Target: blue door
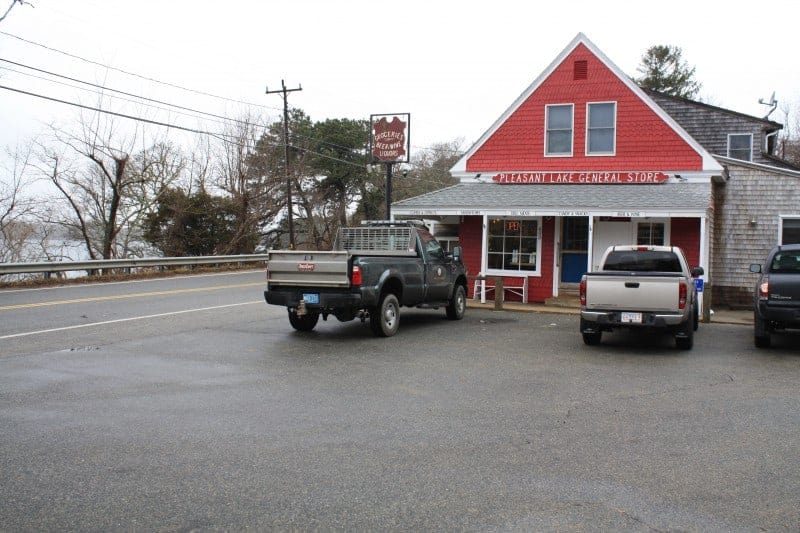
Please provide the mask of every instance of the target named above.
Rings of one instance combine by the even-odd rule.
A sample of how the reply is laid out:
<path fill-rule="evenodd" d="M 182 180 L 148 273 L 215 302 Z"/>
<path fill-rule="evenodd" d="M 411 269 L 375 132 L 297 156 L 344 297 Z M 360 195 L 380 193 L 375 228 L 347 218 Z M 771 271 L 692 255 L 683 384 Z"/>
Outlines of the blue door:
<path fill-rule="evenodd" d="M 562 222 L 561 254 L 560 258 L 561 272 L 560 282 L 565 283 L 579 283 L 582 275 L 587 271 L 588 257 L 588 236 L 589 222 L 588 217 L 563 217 Z"/>

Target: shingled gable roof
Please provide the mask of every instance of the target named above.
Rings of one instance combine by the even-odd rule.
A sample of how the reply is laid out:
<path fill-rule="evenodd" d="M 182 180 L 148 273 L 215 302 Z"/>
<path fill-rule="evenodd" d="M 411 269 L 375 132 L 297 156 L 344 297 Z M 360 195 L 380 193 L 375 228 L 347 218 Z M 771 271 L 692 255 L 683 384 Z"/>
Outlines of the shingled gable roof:
<path fill-rule="evenodd" d="M 668 114 L 658 105 L 635 83 L 609 59 L 582 33 L 578 33 L 576 37 L 570 43 L 539 76 L 512 104 L 450 170 L 451 174 L 455 177 L 469 181 L 475 177 L 475 172 L 467 172 L 467 164 L 469 160 L 481 147 L 548 78 L 580 44 L 584 46 L 667 125 L 689 146 L 700 156 L 702 163 L 702 174 L 713 176 L 721 175 L 723 169 L 711 154 L 699 143 L 693 138 Z M 536 169 L 515 169 L 523 171 Z"/>

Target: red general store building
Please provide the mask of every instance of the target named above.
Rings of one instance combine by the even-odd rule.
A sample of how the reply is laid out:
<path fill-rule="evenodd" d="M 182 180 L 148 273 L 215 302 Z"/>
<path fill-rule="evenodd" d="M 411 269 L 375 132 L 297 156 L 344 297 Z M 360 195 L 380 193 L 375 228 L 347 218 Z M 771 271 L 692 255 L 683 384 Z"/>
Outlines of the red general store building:
<path fill-rule="evenodd" d="M 709 270 L 714 204 L 711 184 L 725 179 L 721 164 L 584 36 L 580 33 L 450 170 L 461 181 L 458 185 L 393 204 L 393 216 L 436 220 L 434 231 L 444 242 L 457 239 L 464 248 L 469 274 L 503 278 L 507 298 L 539 303 L 575 290 L 582 274 L 597 267 L 601 255 L 608 245 L 626 243 L 679 245 L 685 250 L 689 263 Z M 483 282 L 470 283 L 470 296 L 485 296 Z"/>

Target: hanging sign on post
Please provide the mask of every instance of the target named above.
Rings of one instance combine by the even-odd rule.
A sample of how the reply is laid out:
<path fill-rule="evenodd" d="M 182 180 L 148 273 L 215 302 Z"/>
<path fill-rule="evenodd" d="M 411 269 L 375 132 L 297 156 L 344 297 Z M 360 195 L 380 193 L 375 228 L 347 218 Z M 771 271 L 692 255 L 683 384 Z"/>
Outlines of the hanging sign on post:
<path fill-rule="evenodd" d="M 371 130 L 370 147 L 373 163 L 409 163 L 410 131 L 410 113 L 400 113 L 396 114 L 370 115 Z"/>

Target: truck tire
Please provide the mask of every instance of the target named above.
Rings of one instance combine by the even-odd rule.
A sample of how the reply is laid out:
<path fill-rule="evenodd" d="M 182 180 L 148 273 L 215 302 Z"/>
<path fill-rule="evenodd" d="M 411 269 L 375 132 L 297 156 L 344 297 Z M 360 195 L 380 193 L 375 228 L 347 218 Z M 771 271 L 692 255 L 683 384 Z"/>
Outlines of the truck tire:
<path fill-rule="evenodd" d="M 311 331 L 317 325 L 319 318 L 319 313 L 308 313 L 303 315 L 299 315 L 294 311 L 290 309 L 288 312 L 290 323 L 295 330 L 302 331 Z"/>
<path fill-rule="evenodd" d="M 588 327 L 588 323 L 583 319 L 581 317 L 580 322 L 580 327 L 583 339 L 583 342 L 587 345 L 599 345 L 601 341 L 602 336 L 602 332 L 600 329 L 587 331 Z"/>
<path fill-rule="evenodd" d="M 760 319 L 756 316 L 754 320 L 754 343 L 757 348 L 769 348 L 771 345 L 771 338 L 768 321 Z"/>
<path fill-rule="evenodd" d="M 690 317 L 689 319 L 679 326 L 679 332 L 683 335 L 675 337 L 675 342 L 676 348 L 683 350 L 691 350 L 693 346 L 693 338 L 695 329 L 694 326 L 694 318 Z"/>
<path fill-rule="evenodd" d="M 376 336 L 383 337 L 390 337 L 396 334 L 399 327 L 400 314 L 399 311 L 399 303 L 397 298 L 393 293 L 388 293 L 381 296 L 379 304 L 376 308 L 370 310 L 370 325 L 373 332 Z"/>
<path fill-rule="evenodd" d="M 459 320 L 463 318 L 466 308 L 466 293 L 463 285 L 456 285 L 453 292 L 453 295 L 446 308 L 446 315 L 449 320 Z"/>

